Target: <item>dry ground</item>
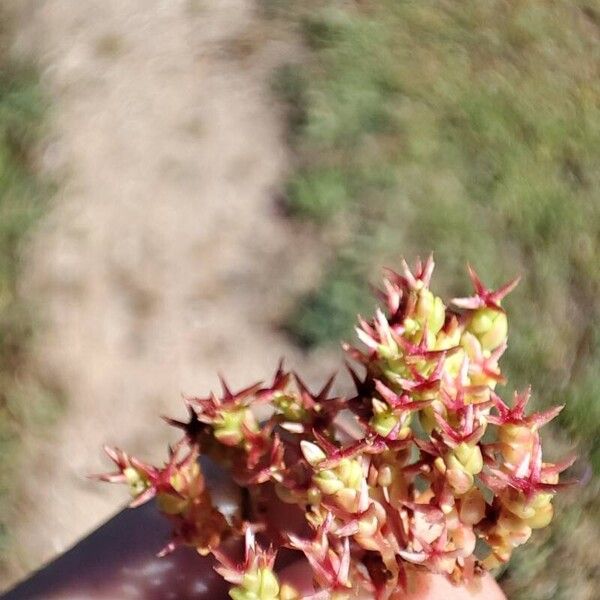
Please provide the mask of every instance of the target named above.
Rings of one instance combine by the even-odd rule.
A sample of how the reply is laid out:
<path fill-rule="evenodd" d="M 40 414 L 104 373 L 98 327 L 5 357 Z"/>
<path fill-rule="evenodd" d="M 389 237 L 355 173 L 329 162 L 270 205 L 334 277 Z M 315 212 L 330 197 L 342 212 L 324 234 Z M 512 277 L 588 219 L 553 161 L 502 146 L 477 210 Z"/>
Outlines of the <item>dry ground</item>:
<path fill-rule="evenodd" d="M 124 499 L 124 491 L 85 480 L 85 474 L 107 468 L 99 448 L 104 442 L 120 444 L 150 458 L 162 457 L 168 436 L 157 415 L 180 412 L 180 393 L 203 393 L 216 384 L 216 371 L 224 371 L 237 386 L 269 375 L 280 355 L 288 355 L 290 364 L 323 376 L 335 364 L 330 355 L 302 357 L 274 327 L 292 295 L 311 281 L 319 264 L 306 234 L 295 230 L 275 213 L 273 198 L 288 164 L 280 112 L 269 92 L 268 81 L 274 67 L 296 51 L 292 42 L 267 30 L 252 0 L 44 0 L 23 9 L 19 49 L 34 53 L 43 62 L 43 83 L 51 97 L 50 132 L 43 158 L 43 169 L 60 183 L 49 215 L 30 243 L 23 293 L 36 300 L 42 324 L 35 347 L 35 367 L 63 389 L 69 404 L 58 428 L 45 439 L 24 440 L 32 465 L 17 525 L 18 552 L 16 575 L 59 553 L 117 509 Z"/>

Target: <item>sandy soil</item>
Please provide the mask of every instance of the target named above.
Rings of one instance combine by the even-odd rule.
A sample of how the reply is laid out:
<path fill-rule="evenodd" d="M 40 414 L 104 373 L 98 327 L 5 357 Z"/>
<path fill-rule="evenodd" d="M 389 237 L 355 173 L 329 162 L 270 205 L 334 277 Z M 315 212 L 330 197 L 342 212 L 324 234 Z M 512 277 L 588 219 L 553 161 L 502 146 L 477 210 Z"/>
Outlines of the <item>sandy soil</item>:
<path fill-rule="evenodd" d="M 84 474 L 106 469 L 100 448 L 104 442 L 117 443 L 150 458 L 162 457 L 168 434 L 156 416 L 180 413 L 180 394 L 203 393 L 216 384 L 216 371 L 224 371 L 235 386 L 268 376 L 280 355 L 287 355 L 291 365 L 323 377 L 336 363 L 331 355 L 302 356 L 274 327 L 293 295 L 311 282 L 319 263 L 306 233 L 299 232 L 275 213 L 273 198 L 288 164 L 281 114 L 269 92 L 268 81 L 274 67 L 295 53 L 294 44 L 269 30 L 251 0 L 46 0 L 25 11 L 20 46 L 36 53 L 44 66 L 43 82 L 54 101 L 43 168 L 60 182 L 52 210 L 30 245 L 24 294 L 37 300 L 43 324 L 36 343 L 36 366 L 64 390 L 69 404 L 58 428 L 46 440 L 26 439 L 33 466 L 18 525 L 20 569 L 31 569 L 64 549 L 116 510 L 124 500 L 124 490 L 87 481 Z"/>

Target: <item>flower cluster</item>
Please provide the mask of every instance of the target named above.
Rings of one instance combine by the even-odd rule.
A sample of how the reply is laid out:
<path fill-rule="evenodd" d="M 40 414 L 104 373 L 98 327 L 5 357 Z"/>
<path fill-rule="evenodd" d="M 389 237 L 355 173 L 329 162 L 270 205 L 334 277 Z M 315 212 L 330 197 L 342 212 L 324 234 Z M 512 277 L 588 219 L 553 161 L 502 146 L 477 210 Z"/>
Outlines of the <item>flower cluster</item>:
<path fill-rule="evenodd" d="M 487 289 L 469 268 L 475 294 L 446 304 L 429 289 L 434 264 L 431 257 L 412 270 L 404 263 L 401 273 L 389 272 L 380 293 L 381 307 L 370 321 L 360 318 L 357 330 L 360 345 L 344 347 L 356 365 L 348 367 L 356 391 L 347 397 L 331 396 L 332 379 L 319 392 L 312 392 L 300 378 L 280 365 L 270 385 L 255 384 L 234 394 L 223 381 L 223 393 L 188 399 L 189 421 L 168 420 L 185 434 L 164 468 L 151 467 L 117 450 L 107 450 L 119 471 L 102 478 L 127 483 L 136 505 L 156 495 L 159 508 L 173 522 L 174 534 L 168 550 L 181 543 L 192 546 L 202 553 L 212 552 L 222 565 L 218 569 L 234 586 L 230 593 L 234 600 L 290 600 L 301 596 L 289 585 L 281 585 L 273 569 L 275 554 L 255 549 L 254 530 L 262 530 L 264 537 L 302 553 L 313 571 L 316 598 L 346 600 L 359 591 L 382 600 L 394 597 L 411 571 L 424 569 L 446 575 L 457 583 L 506 562 L 515 547 L 527 541 L 533 530 L 547 525 L 553 517 L 552 498 L 559 487 L 558 476 L 572 463 L 550 464 L 543 462 L 539 429 L 559 413 L 561 406 L 543 413 L 525 414 L 530 391 L 517 394 L 509 407 L 495 391 L 505 381 L 498 363 L 507 346 L 508 320 L 501 301 L 518 283 L 517 279 L 494 291 Z M 197 460 L 200 454 L 225 467 L 246 495 L 249 506 L 227 519 L 212 502 Z M 246 561 L 235 567 L 223 553 L 221 543 L 226 538 L 246 535 Z M 269 514 L 296 510 L 305 526 L 299 531 L 273 529 Z M 270 412 L 261 422 L 256 415 L 256 405 L 269 406 Z M 267 500 L 280 506 L 268 512 L 259 509 Z"/>

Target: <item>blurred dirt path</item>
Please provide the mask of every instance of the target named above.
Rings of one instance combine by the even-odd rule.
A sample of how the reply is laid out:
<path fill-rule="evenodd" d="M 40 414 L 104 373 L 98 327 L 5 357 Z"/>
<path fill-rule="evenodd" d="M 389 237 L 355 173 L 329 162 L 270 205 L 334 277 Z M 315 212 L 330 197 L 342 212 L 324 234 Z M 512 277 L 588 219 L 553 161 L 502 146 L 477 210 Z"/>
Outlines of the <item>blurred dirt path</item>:
<path fill-rule="evenodd" d="M 52 97 L 51 133 L 43 165 L 61 183 L 53 209 L 32 243 L 24 292 L 38 301 L 45 327 L 36 344 L 38 367 L 64 390 L 69 404 L 59 427 L 48 440 L 27 440 L 29 455 L 36 457 L 18 531 L 22 564 L 28 569 L 62 551 L 109 515 L 125 500 L 125 490 L 86 481 L 84 474 L 107 469 L 99 448 L 104 442 L 117 443 L 151 458 L 163 457 L 167 433 L 157 415 L 180 413 L 180 393 L 203 393 L 216 384 L 217 369 L 227 373 L 235 386 L 271 375 L 279 355 L 288 355 L 290 365 L 326 375 L 331 356 L 313 356 L 309 364 L 273 327 L 288 298 L 312 276 L 316 263 L 308 241 L 274 213 L 272 198 L 287 164 L 281 116 L 269 93 L 268 80 L 273 68 L 295 50 L 289 43 L 268 34 L 252 0 L 44 0 L 28 16 L 21 43 L 32 47 L 45 65 L 44 82 Z"/>

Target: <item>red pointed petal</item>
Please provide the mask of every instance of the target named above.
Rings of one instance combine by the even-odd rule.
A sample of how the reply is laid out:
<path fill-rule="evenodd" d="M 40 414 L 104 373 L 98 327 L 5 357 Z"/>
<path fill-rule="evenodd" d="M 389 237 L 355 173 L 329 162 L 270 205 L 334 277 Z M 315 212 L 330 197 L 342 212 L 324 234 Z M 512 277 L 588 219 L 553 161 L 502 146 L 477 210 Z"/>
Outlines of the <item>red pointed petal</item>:
<path fill-rule="evenodd" d="M 565 405 L 559 405 L 548 410 L 540 413 L 536 413 L 529 416 L 525 420 L 529 425 L 533 426 L 538 429 L 540 428 L 555 418 L 563 409 Z"/>
<path fill-rule="evenodd" d="M 129 506 L 132 508 L 138 507 L 151 500 L 156 494 L 156 489 L 152 487 L 146 490 L 132 501 Z"/>
<path fill-rule="evenodd" d="M 497 290 L 489 294 L 489 298 L 493 303 L 498 304 L 506 296 L 517 287 L 522 277 L 519 275 L 502 286 Z"/>
<path fill-rule="evenodd" d="M 474 288 L 477 295 L 482 296 L 487 293 L 487 288 L 483 284 L 480 279 L 475 270 L 469 263 L 467 266 L 468 273 Z"/>

